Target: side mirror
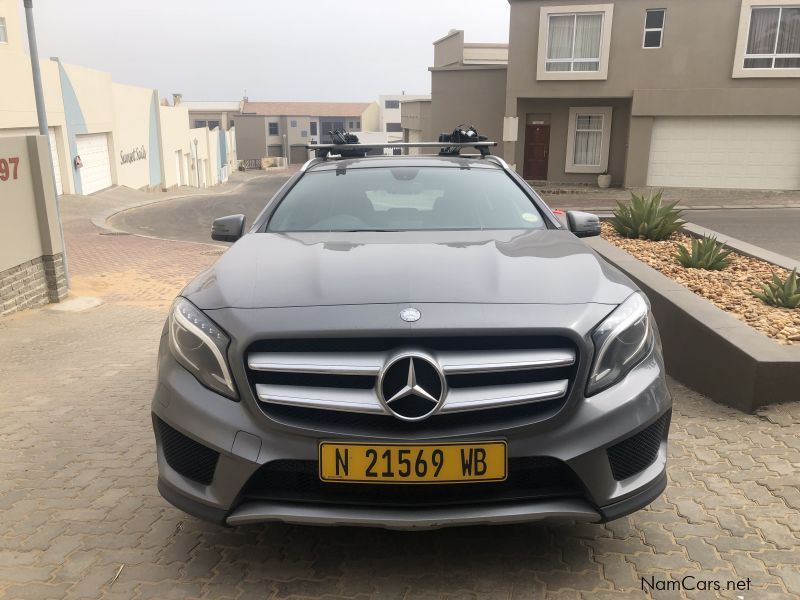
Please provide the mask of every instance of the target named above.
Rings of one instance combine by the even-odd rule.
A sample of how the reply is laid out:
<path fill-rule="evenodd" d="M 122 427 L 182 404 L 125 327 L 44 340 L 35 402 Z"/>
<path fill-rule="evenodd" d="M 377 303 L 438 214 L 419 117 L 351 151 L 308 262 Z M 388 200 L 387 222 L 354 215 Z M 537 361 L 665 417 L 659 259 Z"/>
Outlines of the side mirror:
<path fill-rule="evenodd" d="M 245 224 L 245 217 L 242 213 L 219 218 L 213 221 L 211 232 L 211 238 L 216 241 L 233 242 L 237 240 L 243 235 Z"/>
<path fill-rule="evenodd" d="M 570 231 L 580 238 L 598 236 L 601 234 L 600 220 L 598 216 L 591 213 L 576 211 L 567 211 L 566 215 L 567 219 L 567 224 Z"/>

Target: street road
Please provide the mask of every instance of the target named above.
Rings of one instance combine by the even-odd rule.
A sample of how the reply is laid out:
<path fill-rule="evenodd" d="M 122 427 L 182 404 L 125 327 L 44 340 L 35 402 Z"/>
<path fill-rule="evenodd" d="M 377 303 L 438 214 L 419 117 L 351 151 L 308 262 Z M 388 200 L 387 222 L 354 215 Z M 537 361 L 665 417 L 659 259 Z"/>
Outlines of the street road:
<path fill-rule="evenodd" d="M 689 221 L 783 255 L 800 260 L 800 208 L 784 208 L 782 209 L 747 209 L 695 210 L 688 212 L 685 218 Z"/>
<path fill-rule="evenodd" d="M 211 243 L 210 233 L 212 221 L 219 217 L 234 214 L 246 214 L 248 227 L 268 201 L 290 176 L 263 176 L 246 182 L 232 192 L 220 195 L 190 196 L 169 200 L 121 212 L 111 218 L 110 223 L 113 227 L 133 233 L 167 239 L 207 243 Z"/>

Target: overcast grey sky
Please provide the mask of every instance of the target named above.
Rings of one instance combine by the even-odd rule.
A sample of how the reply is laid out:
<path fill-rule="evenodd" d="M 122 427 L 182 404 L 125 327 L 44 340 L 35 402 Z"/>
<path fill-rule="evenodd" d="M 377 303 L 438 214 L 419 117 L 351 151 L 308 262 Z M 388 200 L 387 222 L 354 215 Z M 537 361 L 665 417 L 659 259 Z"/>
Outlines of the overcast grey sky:
<path fill-rule="evenodd" d="M 368 101 L 383 93 L 429 93 L 433 42 L 453 28 L 464 29 L 467 42 L 507 42 L 509 6 L 507 0 L 75 0 L 34 0 L 38 43 L 41 57 L 57 56 L 68 62 L 110 71 L 115 81 L 157 88 L 163 96 L 181 92 L 186 100 L 239 100 L 246 88 L 250 100 L 315 100 Z"/>

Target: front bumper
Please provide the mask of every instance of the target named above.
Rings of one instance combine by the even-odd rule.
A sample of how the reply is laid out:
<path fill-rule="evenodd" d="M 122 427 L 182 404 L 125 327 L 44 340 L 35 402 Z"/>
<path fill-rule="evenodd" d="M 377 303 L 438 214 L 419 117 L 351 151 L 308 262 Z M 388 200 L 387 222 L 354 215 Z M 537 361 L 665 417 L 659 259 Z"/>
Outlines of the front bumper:
<path fill-rule="evenodd" d="M 659 442 L 654 461 L 638 472 L 621 480 L 615 479 L 606 450 L 668 417 L 672 400 L 665 383 L 662 356 L 655 350 L 617 385 L 571 407 L 568 417 L 535 426 L 498 431 L 496 436 L 507 440 L 509 457 L 550 457 L 564 462 L 576 475 L 582 487 L 581 497 L 550 498 L 538 500 L 467 505 L 410 507 L 341 505 L 328 502 L 293 502 L 254 500 L 241 496 L 246 484 L 262 465 L 281 460 L 316 461 L 319 440 L 337 437 L 283 427 L 272 422 L 246 401 L 234 402 L 220 396 L 201 385 L 165 351 L 160 355 L 159 382 L 152 406 L 154 418 L 218 454 L 210 482 L 200 482 L 176 471 L 167 461 L 161 436 L 156 434 L 160 492 L 170 502 L 186 512 L 206 520 L 232 525 L 271 521 L 309 524 L 358 525 L 405 529 L 433 528 L 455 525 L 522 522 L 546 519 L 599 522 L 615 519 L 646 506 L 661 494 L 666 484 L 666 429 Z"/>

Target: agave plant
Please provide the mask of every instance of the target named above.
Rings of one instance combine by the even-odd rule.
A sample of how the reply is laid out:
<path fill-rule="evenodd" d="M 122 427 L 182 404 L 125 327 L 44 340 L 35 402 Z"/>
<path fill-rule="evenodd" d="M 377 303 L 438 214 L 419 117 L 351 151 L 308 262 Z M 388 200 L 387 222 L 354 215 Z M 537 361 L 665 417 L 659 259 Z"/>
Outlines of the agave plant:
<path fill-rule="evenodd" d="M 773 306 L 794 309 L 800 307 L 800 283 L 798 279 L 796 267 L 783 282 L 774 272 L 771 281 L 762 284 L 762 292 L 752 290 L 752 294 L 767 304 Z"/>
<path fill-rule="evenodd" d="M 718 241 L 715 236 L 704 236 L 701 238 L 693 238 L 691 241 L 691 252 L 684 246 L 679 246 L 675 257 L 678 263 L 687 268 L 710 270 L 722 270 L 729 266 L 731 260 L 729 257 L 731 251 L 725 249 L 725 244 Z"/>
<path fill-rule="evenodd" d="M 610 221 L 615 230 L 623 237 L 644 239 L 659 241 L 667 239 L 686 222 L 681 219 L 682 211 L 675 209 L 676 203 L 662 205 L 662 192 L 660 191 L 655 194 L 639 196 L 631 192 L 631 204 L 627 206 L 619 202 Z"/>

